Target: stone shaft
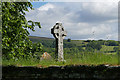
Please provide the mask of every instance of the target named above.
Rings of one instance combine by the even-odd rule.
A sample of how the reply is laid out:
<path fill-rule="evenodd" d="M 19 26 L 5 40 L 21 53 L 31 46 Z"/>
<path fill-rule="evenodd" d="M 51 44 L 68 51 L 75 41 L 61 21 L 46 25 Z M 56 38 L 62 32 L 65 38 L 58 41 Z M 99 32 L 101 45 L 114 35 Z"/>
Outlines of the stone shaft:
<path fill-rule="evenodd" d="M 68 32 L 64 31 L 64 29 L 62 25 L 62 23 L 56 23 L 56 25 L 51 29 L 51 33 L 52 33 L 56 40 L 56 53 L 58 57 L 58 61 L 64 61 L 63 52 L 63 40 L 67 33 Z"/>

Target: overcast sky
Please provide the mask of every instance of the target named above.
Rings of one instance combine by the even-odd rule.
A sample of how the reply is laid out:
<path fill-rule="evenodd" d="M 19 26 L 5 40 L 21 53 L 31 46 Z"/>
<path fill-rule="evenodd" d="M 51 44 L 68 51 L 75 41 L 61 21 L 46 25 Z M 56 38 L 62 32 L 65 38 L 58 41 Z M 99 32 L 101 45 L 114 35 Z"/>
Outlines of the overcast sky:
<path fill-rule="evenodd" d="M 67 32 L 66 40 L 68 38 L 79 40 L 84 39 L 107 39 L 117 40 L 118 38 L 118 4 L 117 2 L 113 3 L 115 2 L 44 2 L 33 2 L 33 8 L 34 6 L 35 10 L 30 10 L 30 11 L 26 13 L 26 17 L 28 21 L 29 20 L 36 21 L 41 23 L 42 28 L 40 29 L 37 27 L 35 27 L 35 32 L 31 32 L 33 31 L 29 30 L 31 36 L 47 37 L 52 38 L 53 38 L 53 35 L 51 33 L 51 29 L 55 24 L 58 21 L 62 22 L 64 28 Z"/>

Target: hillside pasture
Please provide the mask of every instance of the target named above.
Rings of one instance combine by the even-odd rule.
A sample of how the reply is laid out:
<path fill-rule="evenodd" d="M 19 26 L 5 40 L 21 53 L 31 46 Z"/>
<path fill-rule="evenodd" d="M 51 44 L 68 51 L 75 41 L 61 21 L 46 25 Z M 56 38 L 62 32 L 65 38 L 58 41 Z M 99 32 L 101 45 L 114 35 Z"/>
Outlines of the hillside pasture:
<path fill-rule="evenodd" d="M 102 45 L 102 47 L 100 51 L 115 51 L 112 49 L 116 46 L 108 46 Z"/>

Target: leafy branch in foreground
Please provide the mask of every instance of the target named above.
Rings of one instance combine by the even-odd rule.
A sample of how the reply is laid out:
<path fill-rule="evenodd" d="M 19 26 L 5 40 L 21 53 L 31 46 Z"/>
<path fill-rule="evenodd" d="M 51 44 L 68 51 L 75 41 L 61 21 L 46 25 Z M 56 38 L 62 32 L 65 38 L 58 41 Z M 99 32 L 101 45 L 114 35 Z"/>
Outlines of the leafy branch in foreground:
<path fill-rule="evenodd" d="M 33 31 L 35 31 L 34 28 L 35 26 L 39 26 L 37 27 L 41 28 L 40 23 L 41 22 L 34 22 L 30 20 L 31 21 L 27 21 L 25 17 L 25 11 L 29 11 L 28 8 L 33 9 L 32 6 L 33 5 L 29 2 L 2 2 L 2 48 L 3 56 L 4 56 L 9 59 L 13 59 L 23 57 L 27 57 L 31 55 L 35 52 L 38 51 L 42 50 L 42 45 L 40 43 L 34 44 L 30 41 L 28 37 L 29 33 L 27 29 L 29 29 Z M 33 47 L 33 46 L 37 46 L 35 50 Z"/>

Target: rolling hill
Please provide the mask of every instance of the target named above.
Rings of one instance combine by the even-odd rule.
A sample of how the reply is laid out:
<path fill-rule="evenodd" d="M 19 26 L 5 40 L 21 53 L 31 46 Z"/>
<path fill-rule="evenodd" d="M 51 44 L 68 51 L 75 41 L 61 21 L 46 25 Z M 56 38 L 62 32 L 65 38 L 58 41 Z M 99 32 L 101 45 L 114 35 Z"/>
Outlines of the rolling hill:
<path fill-rule="evenodd" d="M 55 48 L 55 39 L 53 38 L 39 37 L 33 36 L 29 36 L 29 38 L 34 44 L 34 42 L 38 42 L 42 43 L 42 45 L 46 48 Z M 81 46 L 85 51 L 85 46 L 90 42 L 88 42 L 84 40 L 73 40 L 69 41 L 71 42 L 67 41 L 67 39 L 64 39 L 64 46 L 63 44 L 64 48 L 71 48 L 80 47 Z M 102 47 L 100 51 L 115 51 L 112 49 L 116 46 L 110 46 L 102 45 Z M 98 42 L 97 40 L 96 42 Z"/>

